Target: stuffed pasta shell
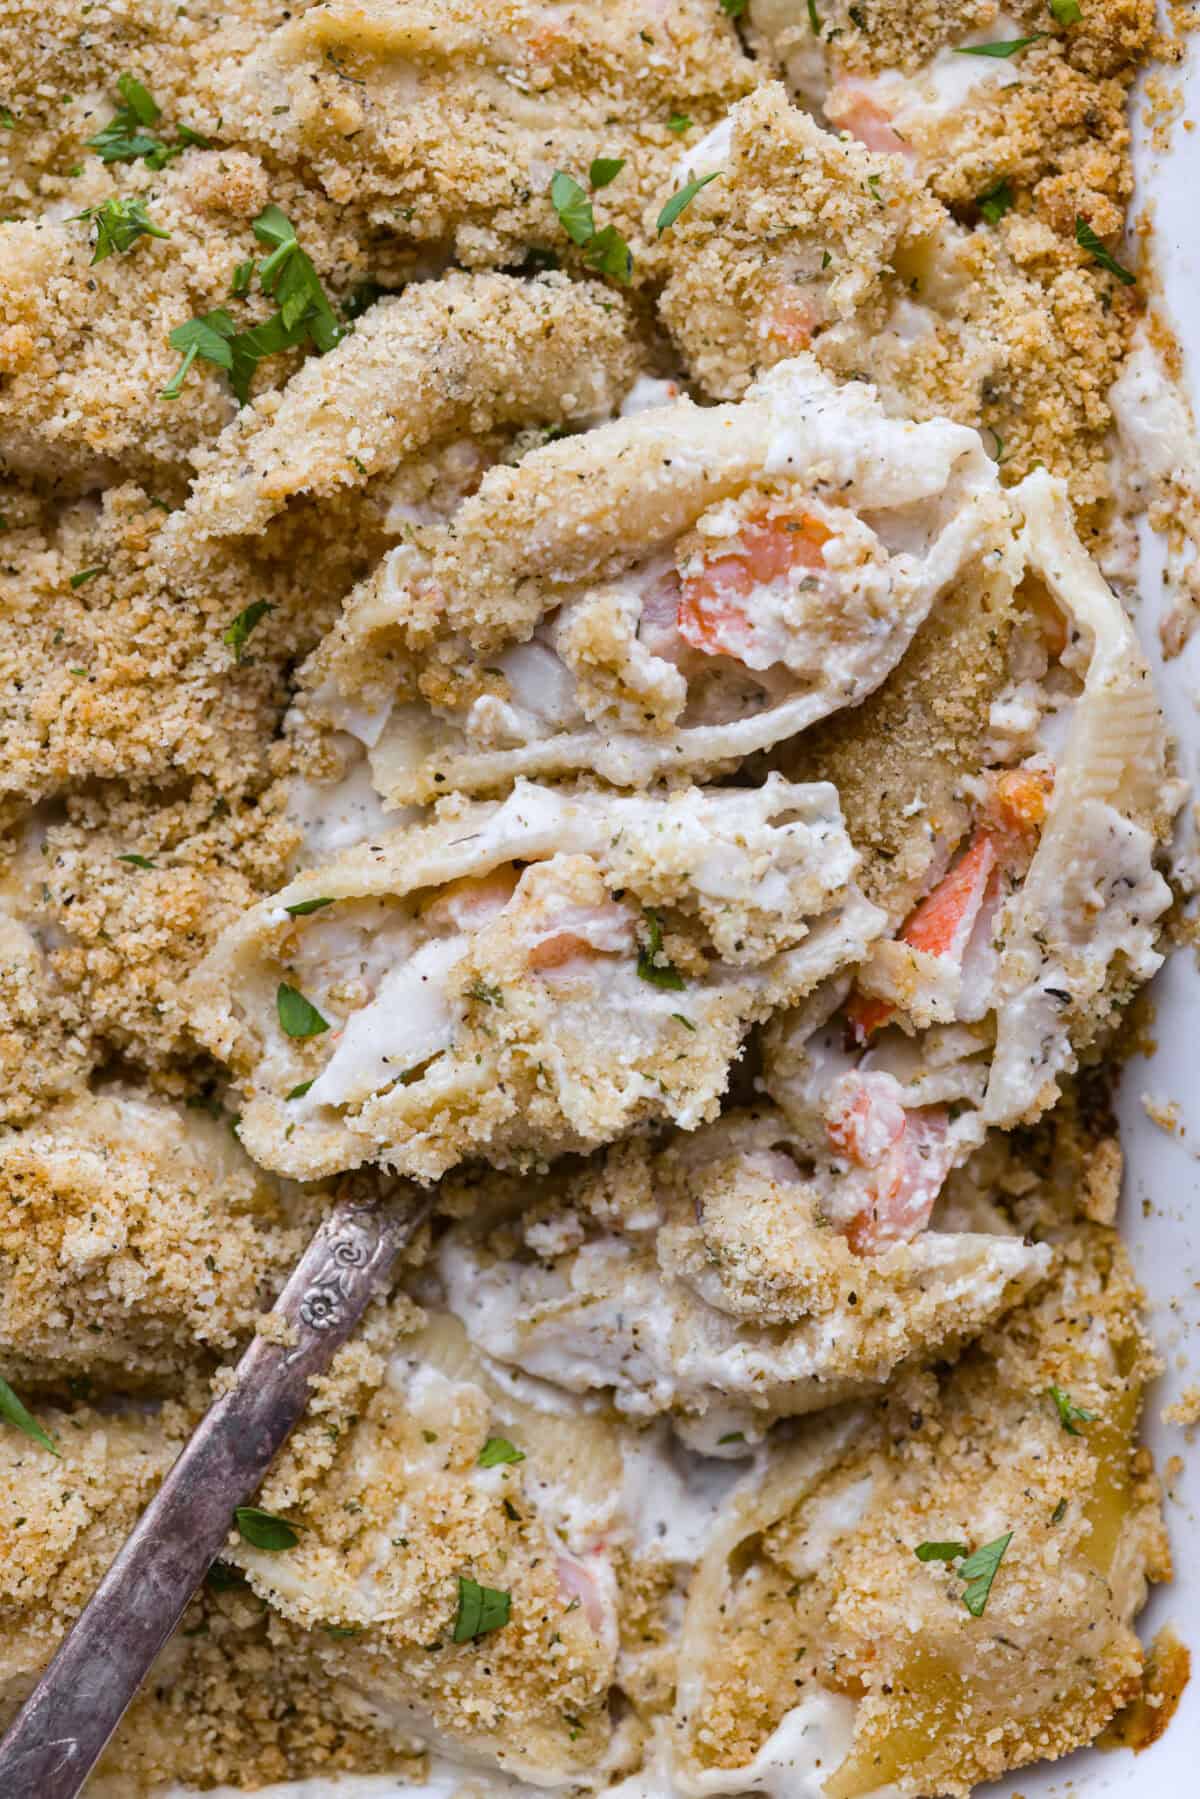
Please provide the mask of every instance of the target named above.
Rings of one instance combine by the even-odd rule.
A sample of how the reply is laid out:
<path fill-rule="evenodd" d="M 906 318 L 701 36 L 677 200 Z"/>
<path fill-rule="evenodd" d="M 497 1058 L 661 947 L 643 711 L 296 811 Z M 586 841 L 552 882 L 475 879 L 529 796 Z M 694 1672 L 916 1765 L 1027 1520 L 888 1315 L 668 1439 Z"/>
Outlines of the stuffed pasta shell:
<path fill-rule="evenodd" d="M 656 776 L 723 769 L 866 697 L 898 663 L 919 626 L 951 583 L 988 592 L 1007 584 L 1016 523 L 976 434 L 943 420 L 916 425 L 886 418 L 870 390 L 856 383 L 838 389 L 804 356 L 776 367 L 738 404 L 703 409 L 682 398 L 534 451 L 515 468 L 492 470 L 441 530 L 414 531 L 351 598 L 340 629 L 314 657 L 296 717 L 297 728 L 335 727 L 356 708 L 355 732 L 367 745 L 376 787 L 390 805 L 427 800 L 444 790 L 502 789 L 517 777 L 589 768 L 616 784 L 642 786 Z"/>
<path fill-rule="evenodd" d="M 1055 1102 L 1082 1049 L 1111 1031 L 1123 1005 L 1162 962 L 1158 939 L 1172 893 L 1157 864 L 1183 790 L 1168 777 L 1165 723 L 1131 625 L 1074 534 L 1063 488 L 1043 472 L 1030 477 L 1013 493 L 1025 519 L 1022 540 L 1031 610 L 1015 644 L 1012 680 L 990 705 L 990 762 L 963 782 L 967 811 L 942 820 L 953 824 L 929 861 L 923 894 L 869 951 L 850 986 L 827 992 L 771 1028 L 766 1086 L 796 1124 L 831 1143 L 862 1178 L 870 1203 L 848 1226 L 872 1246 L 925 1227 L 937 1183 L 923 1182 L 909 1207 L 897 1172 L 918 1149 L 912 1132 L 937 1126 L 978 1142 L 985 1128 L 1031 1122 Z"/>
<path fill-rule="evenodd" d="M 864 1202 L 830 1146 L 814 1146 L 770 1106 L 731 1114 L 694 1134 L 676 1137 L 657 1155 L 631 1144 L 577 1173 L 544 1182 L 532 1207 L 526 1183 L 512 1177 L 450 1187 L 452 1205 L 468 1215 L 439 1243 L 438 1265 L 448 1305 L 489 1359 L 575 1393 L 603 1395 L 634 1419 L 670 1413 L 684 1438 L 710 1455 L 741 1454 L 780 1416 L 815 1410 L 873 1388 L 911 1360 L 928 1361 L 979 1332 L 1048 1272 L 1054 1259 L 1047 1245 L 1022 1242 L 985 1193 L 965 1182 L 929 1231 L 864 1256 L 841 1216 Z M 931 1157 L 925 1176 L 937 1189 L 958 1149 L 951 1128 L 920 1143 Z M 918 1151 L 908 1178 L 920 1180 Z"/>
<path fill-rule="evenodd" d="M 1077 1234 L 1061 1276 L 940 1384 L 928 1374 L 897 1388 L 879 1412 L 834 1413 L 807 1430 L 731 1494 L 692 1584 L 682 1634 L 671 1777 L 683 1795 L 781 1790 L 841 1799 L 958 1795 L 1032 1759 L 1057 1756 L 1092 1738 L 1139 1687 L 1143 1652 L 1130 1624 L 1150 1581 L 1170 1574 L 1156 1486 L 1135 1435 L 1143 1388 L 1155 1362 L 1136 1321 L 1131 1270 L 1110 1233 Z"/>
<path fill-rule="evenodd" d="M 434 820 L 352 848 L 253 908 L 224 933 L 190 982 L 192 1027 L 203 1043 L 230 1064 L 245 1096 L 239 1134 L 255 1159 L 281 1172 L 308 1177 L 373 1161 L 427 1180 L 484 1148 L 500 1164 L 603 1143 L 636 1125 L 666 1118 L 691 1127 L 713 1114 L 748 1026 L 862 958 L 884 919 L 854 885 L 856 861 L 832 787 L 771 778 L 760 789 L 697 789 L 642 797 L 544 788 L 522 781 L 504 803 L 445 801 Z"/>

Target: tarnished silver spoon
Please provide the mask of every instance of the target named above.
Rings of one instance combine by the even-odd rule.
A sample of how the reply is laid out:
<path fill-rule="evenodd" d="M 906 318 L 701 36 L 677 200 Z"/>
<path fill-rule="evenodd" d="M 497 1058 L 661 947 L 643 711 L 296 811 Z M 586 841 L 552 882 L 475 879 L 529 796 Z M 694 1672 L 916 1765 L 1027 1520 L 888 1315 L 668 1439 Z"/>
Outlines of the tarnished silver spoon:
<path fill-rule="evenodd" d="M 257 1335 L 236 1368 L 232 1384 L 206 1413 L 0 1744 L 0 1794 L 6 1799 L 74 1799 L 228 1535 L 236 1508 L 255 1494 L 272 1460 L 308 1405 L 311 1379 L 322 1373 L 359 1321 L 370 1300 L 386 1288 L 396 1257 L 428 1215 L 429 1202 L 414 1201 L 409 1188 L 401 1205 L 345 1199 L 332 1209 L 312 1239 L 269 1316 L 284 1323 L 267 1335 Z"/>

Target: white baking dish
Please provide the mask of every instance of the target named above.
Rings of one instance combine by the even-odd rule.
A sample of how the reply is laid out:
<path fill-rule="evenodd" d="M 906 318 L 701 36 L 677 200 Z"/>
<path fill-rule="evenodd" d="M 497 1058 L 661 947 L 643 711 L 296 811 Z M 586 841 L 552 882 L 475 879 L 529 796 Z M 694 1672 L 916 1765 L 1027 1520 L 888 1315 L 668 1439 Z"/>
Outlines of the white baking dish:
<path fill-rule="evenodd" d="M 1163 1423 L 1163 1409 L 1200 1378 L 1200 1360 L 1193 1351 L 1200 1313 L 1200 973 L 1191 950 L 1176 951 L 1153 985 L 1156 1051 L 1127 1065 L 1118 1101 L 1126 1165 L 1120 1224 L 1150 1301 L 1149 1326 L 1168 1367 L 1149 1394 L 1145 1430 L 1161 1475 L 1172 1455 L 1184 1458 L 1184 1474 L 1172 1482 L 1167 1512 L 1176 1570 L 1173 1584 L 1154 1592 L 1138 1626 L 1145 1643 L 1168 1621 L 1196 1657 L 1196 1672 L 1164 1737 L 1142 1753 L 1084 1751 L 1061 1762 L 1022 1771 L 991 1790 L 998 1799 L 1067 1799 L 1076 1795 L 1130 1799 L 1185 1799 L 1200 1792 L 1200 1439 L 1193 1450 L 1179 1427 Z M 1135 211 L 1154 209 L 1153 256 L 1163 284 L 1165 307 L 1186 352 L 1192 404 L 1200 417 L 1200 129 L 1191 133 L 1177 120 L 1167 152 L 1153 149 L 1137 103 L 1135 116 L 1138 191 Z M 1163 558 L 1160 544 L 1144 531 L 1141 548 L 1139 633 L 1153 661 L 1180 749 L 1183 774 L 1200 793 L 1200 637 L 1176 660 L 1163 664 L 1158 638 Z M 1142 1103 L 1146 1095 L 1178 1105 L 1179 1131 L 1171 1135 L 1150 1120 Z M 1193 39 L 1183 75 L 1200 124 L 1200 47 Z"/>

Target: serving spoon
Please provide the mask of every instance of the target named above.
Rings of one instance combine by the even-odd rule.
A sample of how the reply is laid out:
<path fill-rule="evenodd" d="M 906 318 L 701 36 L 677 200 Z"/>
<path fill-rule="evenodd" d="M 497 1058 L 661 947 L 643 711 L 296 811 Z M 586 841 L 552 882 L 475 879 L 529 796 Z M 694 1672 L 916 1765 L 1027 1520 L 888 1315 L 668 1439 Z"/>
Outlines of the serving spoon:
<path fill-rule="evenodd" d="M 259 1331 L 239 1363 L 230 1384 L 201 1421 L 0 1743 L 0 1794 L 6 1799 L 74 1799 L 209 1568 L 225 1544 L 237 1508 L 255 1493 L 275 1455 L 308 1406 L 311 1384 L 350 1336 L 370 1301 L 386 1288 L 396 1258 L 428 1216 L 429 1200 L 402 1205 L 346 1198 L 336 1204 L 320 1225 L 270 1313 L 269 1335 Z"/>

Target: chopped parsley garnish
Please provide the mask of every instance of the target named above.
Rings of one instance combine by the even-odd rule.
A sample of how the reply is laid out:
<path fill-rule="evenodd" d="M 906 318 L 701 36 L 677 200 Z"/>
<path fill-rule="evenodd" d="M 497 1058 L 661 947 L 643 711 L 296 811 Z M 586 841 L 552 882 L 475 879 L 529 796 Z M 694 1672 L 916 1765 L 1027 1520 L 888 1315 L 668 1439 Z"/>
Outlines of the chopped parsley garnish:
<path fill-rule="evenodd" d="M 996 224 L 1012 208 L 1014 197 L 1007 178 L 1002 178 L 998 183 L 977 198 L 977 205 L 981 216 L 990 224 Z"/>
<path fill-rule="evenodd" d="M 231 282 L 230 291 L 233 296 L 241 296 L 248 292 L 254 269 L 254 258 L 248 258 L 236 265 Z"/>
<path fill-rule="evenodd" d="M 813 34 L 819 36 L 821 32 L 821 23 L 816 4 L 816 0 L 807 0 L 807 10 L 810 29 Z"/>
<path fill-rule="evenodd" d="M 640 978 L 665 990 L 678 991 L 686 986 L 683 977 L 673 965 L 662 956 L 663 934 L 661 920 L 656 912 L 647 909 L 645 916 L 648 932 L 648 942 L 638 950 L 637 973 Z"/>
<path fill-rule="evenodd" d="M 659 237 L 674 224 L 684 210 L 705 186 L 719 177 L 722 171 L 716 170 L 700 178 L 692 178 L 666 202 L 659 215 L 657 222 L 657 232 Z"/>
<path fill-rule="evenodd" d="M 983 1615 L 995 1576 L 1013 1535 L 1012 1531 L 968 1554 L 966 1545 L 955 1542 L 924 1542 L 915 1549 L 916 1558 L 923 1562 L 940 1561 L 948 1563 L 959 1561 L 961 1565 L 954 1571 L 966 1584 L 962 1600 L 970 1613 L 977 1618 Z"/>
<path fill-rule="evenodd" d="M 241 331 L 224 307 L 174 328 L 168 342 L 184 354 L 184 361 L 162 393 L 163 398 L 175 399 L 197 355 L 225 370 L 238 401 L 245 405 L 258 363 L 266 357 L 310 341 L 320 355 L 329 352 L 344 336 L 346 327 L 338 321 L 310 258 L 300 247 L 293 226 L 279 207 L 269 204 L 253 223 L 254 235 L 272 251 L 257 267 L 261 290 L 277 302 L 277 313 Z M 240 280 L 245 263 L 235 271 L 235 284 Z M 250 277 L 235 291 L 247 291 Z"/>
<path fill-rule="evenodd" d="M 589 184 L 594 191 L 610 184 L 624 168 L 626 158 L 595 158 L 589 167 Z"/>
<path fill-rule="evenodd" d="M 105 260 L 114 253 L 125 253 L 143 235 L 165 240 L 172 234 L 155 225 L 148 215 L 142 201 L 137 196 L 124 199 L 110 198 L 98 207 L 86 209 L 76 217 L 93 222 L 96 232 L 92 267 Z"/>
<path fill-rule="evenodd" d="M 227 310 L 219 308 L 207 314 L 194 318 L 172 329 L 168 338 L 170 345 L 182 353 L 184 359 L 159 397 L 166 399 L 177 399 L 188 373 L 198 356 L 227 371 L 232 371 L 233 357 L 229 342 L 236 334 L 236 325 Z"/>
<path fill-rule="evenodd" d="M 323 1033 L 331 1027 L 318 1011 L 298 990 L 286 983 L 280 983 L 277 990 L 276 1002 L 279 1021 L 282 1029 L 288 1036 L 297 1039 L 304 1039 Z"/>
<path fill-rule="evenodd" d="M 38 1423 L 6 1381 L 0 1376 L 0 1415 L 40 1446 L 56 1457 L 60 1457 L 60 1452 L 53 1440 Z"/>
<path fill-rule="evenodd" d="M 525 1454 L 504 1437 L 489 1437 L 479 1454 L 478 1465 L 485 1468 L 495 1466 L 519 1463 L 525 1459 Z"/>
<path fill-rule="evenodd" d="M 674 114 L 667 120 L 667 129 L 678 135 L 692 128 L 694 122 L 687 114 Z"/>
<path fill-rule="evenodd" d="M 1048 1396 L 1053 1402 L 1063 1429 L 1072 1436 L 1080 1436 L 1084 1434 L 1079 1428 L 1079 1424 L 1096 1422 L 1098 1415 L 1076 1405 L 1065 1391 L 1056 1385 L 1051 1385 L 1047 1390 Z"/>
<path fill-rule="evenodd" d="M 682 1025 L 690 1032 L 695 1033 L 696 1029 L 695 1025 L 686 1015 L 677 1012 L 671 1014 L 672 1019 Z"/>
<path fill-rule="evenodd" d="M 323 896 L 294 903 L 284 908 L 290 917 L 298 917 L 307 916 L 334 903 L 334 897 Z"/>
<path fill-rule="evenodd" d="M 107 565 L 97 565 L 78 571 L 69 578 L 69 584 L 72 589 L 77 589 L 106 571 Z"/>
<path fill-rule="evenodd" d="M 466 990 L 468 997 L 492 1007 L 503 1008 L 505 1004 L 503 992 L 500 986 L 485 982 L 480 978 L 476 978 Z"/>
<path fill-rule="evenodd" d="M 1051 1516 L 1051 1523 L 1054 1525 L 1061 1523 L 1066 1514 L 1068 1507 L 1068 1501 L 1064 1496 L 1058 1502 Z"/>
<path fill-rule="evenodd" d="M 1065 29 L 1081 21 L 1083 16 L 1082 9 L 1077 0 L 1049 0 L 1049 9 L 1056 22 Z"/>
<path fill-rule="evenodd" d="M 559 220 L 567 234 L 599 271 L 625 284 L 630 281 L 633 263 L 632 253 L 622 234 L 611 224 L 597 231 L 591 201 L 586 191 L 572 176 L 561 170 L 554 173 L 550 189 L 551 201 Z M 614 159 L 597 159 L 592 165 L 593 186 L 605 185 L 625 163 Z M 613 170 L 601 181 L 596 181 L 595 172 Z"/>
<path fill-rule="evenodd" d="M 1013 1533 L 1009 1531 L 1005 1535 L 978 1549 L 963 1562 L 957 1571 L 960 1578 L 968 1583 L 963 1595 L 964 1604 L 970 1613 L 977 1618 L 983 1615 L 998 1568 L 1011 1541 Z"/>
<path fill-rule="evenodd" d="M 150 130 L 162 117 L 161 109 L 143 84 L 129 72 L 118 77 L 117 87 L 121 103 L 113 117 L 86 145 L 96 151 L 104 163 L 144 159 L 150 168 L 160 170 L 191 144 L 206 148 L 210 140 L 186 125 L 178 125 L 174 144 L 170 144 Z"/>
<path fill-rule="evenodd" d="M 1137 279 L 1134 274 L 1117 261 L 1091 226 L 1082 216 L 1077 216 L 1075 222 L 1075 238 L 1078 245 L 1089 253 L 1098 264 L 1112 274 L 1124 285 L 1133 285 Z"/>
<path fill-rule="evenodd" d="M 982 44 L 956 47 L 956 53 L 997 58 L 1010 58 L 1031 45 L 1045 38 L 1048 34 L 1040 32 L 1027 37 Z"/>
<path fill-rule="evenodd" d="M 720 10 L 731 19 L 740 18 L 745 11 L 749 0 L 719 0 Z"/>
<path fill-rule="evenodd" d="M 501 1627 L 508 1623 L 511 1610 L 511 1597 L 509 1592 L 481 1585 L 469 1577 L 460 1576 L 458 1583 L 458 1607 L 453 1630 L 453 1640 L 457 1645 L 472 1640 Z"/>
<path fill-rule="evenodd" d="M 270 602 L 260 600 L 253 602 L 233 619 L 222 635 L 222 641 L 234 651 L 235 659 L 240 662 L 245 644 L 255 628 L 270 609 Z"/>
<path fill-rule="evenodd" d="M 995 447 L 993 453 L 993 458 L 998 465 L 1002 464 L 1006 459 L 1005 439 L 991 426 L 986 427 L 993 437 L 995 442 Z M 952 1110 L 951 1119 L 959 1115 Z"/>
<path fill-rule="evenodd" d="M 16 125 L 16 117 L 7 106 L 0 106 L 0 127 L 9 130 L 15 129 Z"/>
<path fill-rule="evenodd" d="M 322 355 L 332 348 L 344 334 L 344 327 L 337 321 L 311 260 L 301 248 L 292 224 L 277 206 L 268 205 L 253 223 L 253 232 L 260 242 L 272 246 L 272 253 L 260 264 L 258 273 L 262 289 L 278 301 L 283 329 L 289 333 L 301 326 Z"/>
<path fill-rule="evenodd" d="M 140 869 L 147 870 L 152 870 L 156 868 L 156 864 L 149 858 L 143 855 L 131 852 L 118 855 L 118 860 Z"/>
<path fill-rule="evenodd" d="M 572 177 L 564 171 L 557 171 L 553 176 L 550 189 L 551 201 L 560 223 L 572 241 L 581 246 L 587 244 L 596 233 L 592 205 L 585 189 Z"/>
<path fill-rule="evenodd" d="M 872 175 L 867 178 L 867 185 L 874 199 L 880 204 L 884 203 L 882 195 L 880 191 L 880 175 Z"/>
<path fill-rule="evenodd" d="M 745 1441 L 745 1431 L 732 1431 L 724 1434 L 717 1439 L 718 1446 L 732 1443 Z"/>
<path fill-rule="evenodd" d="M 601 272 L 627 285 L 631 278 L 633 263 L 632 252 L 627 242 L 614 225 L 610 224 L 596 233 L 585 248 L 586 258 Z"/>
<path fill-rule="evenodd" d="M 254 1547 L 267 1551 L 283 1551 L 295 1547 L 299 1541 L 298 1528 L 285 1519 L 257 1507 L 237 1507 L 234 1515 L 237 1528 L 242 1537 Z"/>

